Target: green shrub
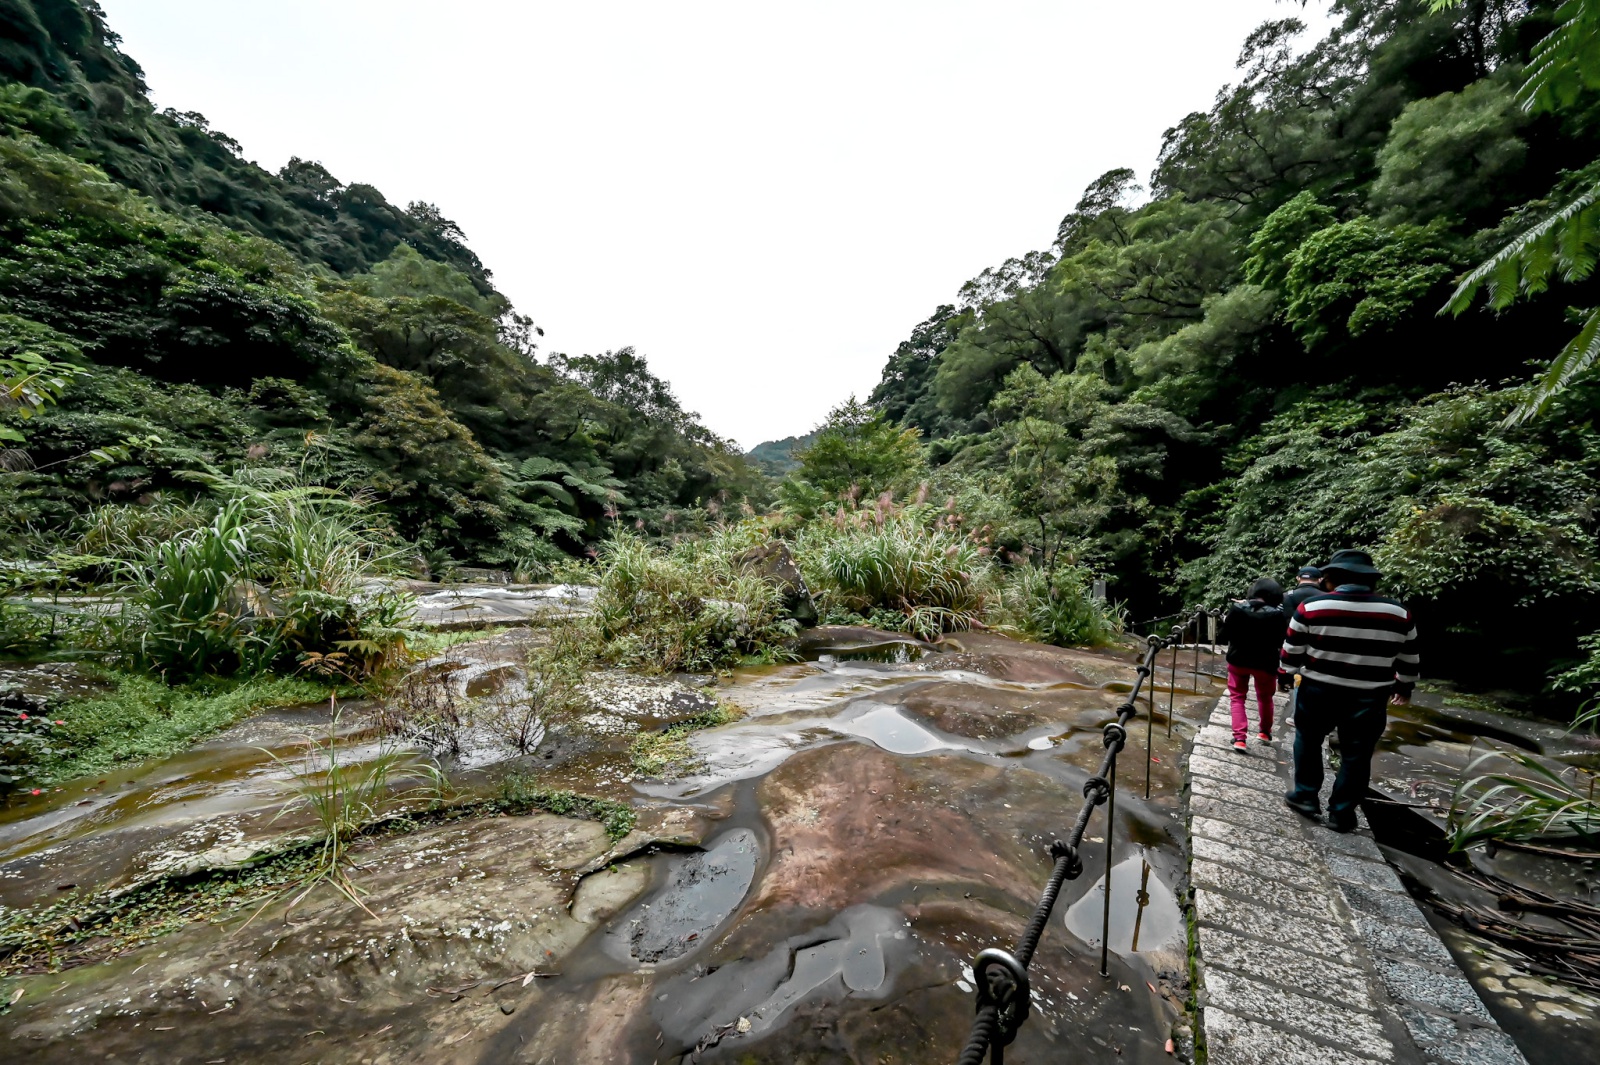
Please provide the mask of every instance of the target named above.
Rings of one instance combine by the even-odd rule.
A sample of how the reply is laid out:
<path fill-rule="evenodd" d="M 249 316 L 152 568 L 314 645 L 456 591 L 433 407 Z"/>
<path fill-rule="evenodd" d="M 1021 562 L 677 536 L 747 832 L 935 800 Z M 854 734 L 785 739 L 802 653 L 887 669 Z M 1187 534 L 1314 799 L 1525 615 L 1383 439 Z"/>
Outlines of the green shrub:
<path fill-rule="evenodd" d="M 780 642 L 795 634 L 796 624 L 784 616 L 783 595 L 773 583 L 745 571 L 737 561 L 738 550 L 759 535 L 744 523 L 697 541 L 687 541 L 670 551 L 654 548 L 634 536 L 618 533 L 600 552 L 600 590 L 595 603 L 606 657 L 623 666 L 661 672 L 702 672 L 724 670 L 750 656 L 774 656 Z"/>
<path fill-rule="evenodd" d="M 944 632 L 966 629 L 981 618 L 992 601 L 993 567 L 978 545 L 957 533 L 927 529 L 908 516 L 891 516 L 879 524 L 870 522 L 866 527 L 813 524 L 798 539 L 797 546 L 802 567 L 826 614 L 843 613 L 876 620 L 924 638 L 933 638 Z"/>
<path fill-rule="evenodd" d="M 207 520 L 196 521 L 189 507 L 175 507 L 118 533 L 115 517 L 95 516 L 90 529 L 94 545 L 124 553 L 120 565 L 129 594 L 123 613 L 107 622 L 112 646 L 135 665 L 178 681 L 210 673 L 258 674 L 272 668 L 292 669 L 300 658 L 339 654 L 353 677 L 367 676 L 393 663 L 404 648 L 411 609 L 410 597 L 367 586 L 370 578 L 392 563 L 396 553 L 379 529 L 369 522 L 360 503 L 327 489 L 299 484 L 284 470 L 210 481 L 223 496 Z"/>
<path fill-rule="evenodd" d="M 55 755 L 56 730 L 65 721 L 53 720 L 43 714 L 13 707 L 0 707 L 0 799 L 14 791 L 43 782 L 47 765 Z"/>
<path fill-rule="evenodd" d="M 1001 618 L 1007 627 L 1030 639 L 1061 646 L 1099 646 L 1109 643 L 1123 629 L 1123 620 L 1119 612 L 1108 604 L 1091 596 L 1091 577 L 1079 567 L 1057 566 L 1052 573 L 1026 564 L 1011 571 L 1001 593 Z"/>

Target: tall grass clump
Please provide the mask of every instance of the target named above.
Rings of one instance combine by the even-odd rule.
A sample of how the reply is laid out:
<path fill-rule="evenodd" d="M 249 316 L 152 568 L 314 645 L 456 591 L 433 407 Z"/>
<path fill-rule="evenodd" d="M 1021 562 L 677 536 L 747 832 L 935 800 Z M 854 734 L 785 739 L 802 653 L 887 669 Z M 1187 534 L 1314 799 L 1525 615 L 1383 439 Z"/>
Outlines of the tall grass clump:
<path fill-rule="evenodd" d="M 620 665 L 657 672 L 716 672 L 751 658 L 771 659 L 782 655 L 781 643 L 796 633 L 796 624 L 785 616 L 782 591 L 773 583 L 747 570 L 738 555 L 759 537 L 750 524 L 716 530 L 701 540 L 687 540 L 671 548 L 657 548 L 630 534 L 618 533 L 604 545 L 599 558 L 600 588 L 595 607 L 605 657 Z"/>
<path fill-rule="evenodd" d="M 1597 800 L 1595 774 L 1571 766 L 1553 767 L 1524 751 L 1492 749 L 1470 762 L 1453 792 L 1448 821 L 1451 849 L 1459 851 L 1488 840 L 1581 840 L 1588 843 L 1600 838 L 1600 804 Z"/>
<path fill-rule="evenodd" d="M 407 750 L 386 745 L 371 757 L 361 759 L 346 750 L 339 730 L 340 720 L 336 712 L 321 735 L 307 735 L 299 758 L 289 759 L 263 749 L 286 775 L 284 786 L 290 796 L 278 816 L 304 809 L 310 812 L 318 829 L 317 849 L 291 907 L 320 883 L 327 883 L 352 902 L 366 909 L 360 898 L 362 892 L 347 873 L 347 853 L 351 842 L 361 831 L 381 819 L 400 813 L 423 800 L 436 804 L 444 798 L 444 776 L 431 762 L 419 761 Z M 408 774 L 421 776 L 421 782 L 398 788 Z"/>
<path fill-rule="evenodd" d="M 931 639 L 944 632 L 963 630 L 980 621 L 993 600 L 995 580 L 992 564 L 974 540 L 950 531 L 926 527 L 906 516 L 862 525 L 846 522 L 812 524 L 797 539 L 801 564 L 826 616 L 835 621 L 857 619 Z"/>
<path fill-rule="evenodd" d="M 999 616 L 1004 627 L 1029 639 L 1061 646 L 1101 646 L 1112 642 L 1124 629 L 1123 617 L 1116 607 L 1091 596 L 1091 576 L 1080 567 L 1059 565 L 1048 571 L 1040 567 L 1024 564 L 1011 569 L 1001 591 Z"/>
<path fill-rule="evenodd" d="M 369 585 L 370 578 L 394 567 L 399 553 L 361 501 L 323 487 L 300 484 L 285 470 L 205 479 L 215 492 L 210 504 L 158 504 L 164 513 L 139 515 L 118 532 L 117 522 L 131 507 L 94 515 L 84 545 L 111 552 L 127 598 L 122 613 L 107 620 L 110 649 L 121 653 L 135 666 L 178 681 L 206 674 L 258 674 L 274 668 L 289 670 L 302 655 L 338 652 L 350 662 L 355 676 L 367 676 L 394 662 L 404 649 L 410 612 L 410 598 Z"/>

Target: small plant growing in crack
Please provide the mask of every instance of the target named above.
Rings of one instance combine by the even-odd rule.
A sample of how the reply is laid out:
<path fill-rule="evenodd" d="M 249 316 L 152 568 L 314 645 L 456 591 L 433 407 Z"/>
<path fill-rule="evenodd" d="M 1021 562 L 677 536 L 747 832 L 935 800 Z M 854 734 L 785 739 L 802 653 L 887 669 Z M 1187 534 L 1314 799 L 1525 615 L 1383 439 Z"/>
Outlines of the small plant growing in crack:
<path fill-rule="evenodd" d="M 278 896 L 296 891 L 288 906 L 292 910 L 318 885 L 325 883 L 371 915 L 360 896 L 365 893 L 351 880 L 349 850 L 354 839 L 371 824 L 397 815 L 418 804 L 436 805 L 444 800 L 447 781 L 432 761 L 419 761 L 410 750 L 385 743 L 373 757 L 362 759 L 346 748 L 347 738 L 340 735 L 340 713 L 335 712 L 322 734 L 306 736 L 299 757 L 286 758 L 272 751 L 263 751 L 288 775 L 283 785 L 291 795 L 274 820 L 303 809 L 310 811 L 317 828 L 319 845 L 304 875 Z M 399 787 L 411 774 L 421 775 L 421 782 Z"/>

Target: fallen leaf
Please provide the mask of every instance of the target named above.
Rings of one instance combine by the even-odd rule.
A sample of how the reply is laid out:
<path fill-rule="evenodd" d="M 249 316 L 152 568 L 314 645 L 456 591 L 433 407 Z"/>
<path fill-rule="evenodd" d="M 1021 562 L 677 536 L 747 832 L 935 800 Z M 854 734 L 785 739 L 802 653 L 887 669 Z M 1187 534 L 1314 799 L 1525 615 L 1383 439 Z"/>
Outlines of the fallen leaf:
<path fill-rule="evenodd" d="M 1152 983 L 1148 981 L 1146 981 L 1147 986 L 1150 990 L 1152 994 L 1158 994 Z"/>
<path fill-rule="evenodd" d="M 536 976 L 536 972 L 530 971 L 524 977 L 520 986 L 525 987 L 534 980 Z"/>
<path fill-rule="evenodd" d="M 10 1004 L 14 1004 L 22 998 L 25 992 L 22 987 L 17 988 L 10 1001 Z"/>

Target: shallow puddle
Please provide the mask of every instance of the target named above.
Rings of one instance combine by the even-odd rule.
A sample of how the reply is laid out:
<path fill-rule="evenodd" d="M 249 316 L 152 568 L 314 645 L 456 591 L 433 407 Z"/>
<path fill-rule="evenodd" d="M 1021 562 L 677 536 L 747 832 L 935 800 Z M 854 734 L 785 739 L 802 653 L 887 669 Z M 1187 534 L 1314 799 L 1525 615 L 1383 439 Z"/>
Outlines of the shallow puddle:
<path fill-rule="evenodd" d="M 710 942 L 708 937 L 744 902 L 761 859 L 755 832 L 740 828 L 721 836 L 705 852 L 669 858 L 670 871 L 662 888 L 640 904 L 608 932 L 607 950 L 615 956 L 652 964 L 674 960 Z"/>
<path fill-rule="evenodd" d="M 1103 941 L 1109 942 L 1109 949 L 1121 956 L 1175 949 L 1183 933 L 1182 914 L 1175 895 L 1153 868 L 1150 861 L 1142 855 L 1118 861 L 1111 871 L 1111 904 L 1109 914 L 1109 936 L 1102 935 L 1106 920 L 1105 908 L 1106 880 L 1104 871 L 1080 898 L 1068 908 L 1063 919 L 1067 930 L 1096 951 Z"/>
<path fill-rule="evenodd" d="M 375 885 L 373 921 L 330 897 L 282 932 L 264 927 L 227 946 L 200 926 L 169 935 L 115 963 L 30 982 L 9 1024 L 26 1033 L 24 1060 L 76 1062 L 89 1050 L 121 1060 L 550 1062 L 845 1061 L 881 1065 L 954 1059 L 971 1021 L 970 959 L 985 946 L 1011 947 L 1049 872 L 1048 843 L 1068 830 L 1119 697 L 1108 688 L 1132 673 L 1129 655 L 1042 648 L 975 633 L 931 647 L 872 630 L 816 630 L 813 661 L 741 671 L 714 693 L 746 711 L 744 719 L 687 736 L 696 765 L 675 779 L 637 779 L 614 736 L 537 771 L 542 785 L 635 797 L 641 828 L 607 854 L 595 823 L 546 817 L 486 819 L 377 845 L 357 879 Z M 1176 902 L 1169 887 L 1181 868 L 1177 754 L 1191 728 L 1182 716 L 1175 736 L 1156 729 L 1151 800 L 1142 799 L 1143 730 L 1132 730 L 1114 826 L 1097 817 L 1083 846 L 1087 875 L 1066 889 L 1033 965 L 1034 1015 L 1006 1056 L 1015 1063 L 1059 1061 L 1069 1054 L 1156 1065 L 1187 995 Z M 656 719 L 654 683 L 609 680 L 603 715 L 627 723 Z M 1112 979 L 1098 976 L 1100 882 L 1107 848 L 1121 858 L 1112 875 Z M 222 959 L 274 972 L 273 980 L 232 986 Z M 508 678 L 485 667 L 459 681 L 503 691 Z"/>
<path fill-rule="evenodd" d="M 850 717 L 842 717 L 834 721 L 832 727 L 853 736 L 861 737 L 894 754 L 911 755 L 955 747 L 930 730 L 908 719 L 895 707 L 867 702 L 858 705 L 866 709 Z"/>

